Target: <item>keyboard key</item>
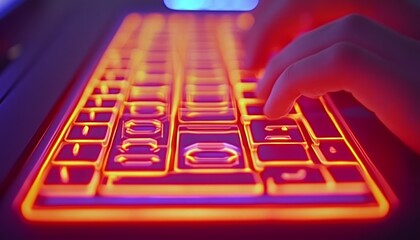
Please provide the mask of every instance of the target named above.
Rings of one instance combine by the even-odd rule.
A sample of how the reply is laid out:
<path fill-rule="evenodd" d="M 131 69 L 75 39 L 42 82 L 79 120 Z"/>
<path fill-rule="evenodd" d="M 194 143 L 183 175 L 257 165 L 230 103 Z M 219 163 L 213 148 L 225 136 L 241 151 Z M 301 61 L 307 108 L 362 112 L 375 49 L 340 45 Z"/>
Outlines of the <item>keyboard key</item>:
<path fill-rule="evenodd" d="M 109 96 L 105 95 L 95 95 L 88 99 L 85 105 L 85 108 L 111 108 L 115 107 L 117 103 L 117 99 L 115 98 L 113 99 L 105 98 Z"/>
<path fill-rule="evenodd" d="M 269 195 L 279 196 L 283 196 L 287 195 L 303 197 L 315 197 L 323 195 L 331 196 L 330 203 L 334 203 L 334 196 L 340 195 L 343 196 L 360 196 L 360 199 L 367 203 L 373 201 L 367 196 L 370 192 L 365 182 L 361 181 L 357 182 L 335 182 L 337 183 L 330 182 L 325 179 L 321 169 L 314 167 L 290 167 L 272 168 L 270 167 L 265 169 L 262 175 L 267 184 L 267 190 Z"/>
<path fill-rule="evenodd" d="M 110 59 L 107 66 L 107 69 L 114 70 L 122 69 L 124 70 L 128 70 L 130 67 L 131 61 L 126 59 L 112 58 L 114 59 Z"/>
<path fill-rule="evenodd" d="M 103 147 L 101 143 L 64 143 L 59 150 L 57 155 L 53 161 L 62 162 L 96 162 L 100 159 L 103 152 Z"/>
<path fill-rule="evenodd" d="M 240 109 L 242 116 L 260 116 L 265 118 L 264 109 L 264 103 L 259 100 L 250 100 L 248 101 L 240 101 Z M 296 114 L 296 111 L 293 107 L 289 113 L 290 114 Z"/>
<path fill-rule="evenodd" d="M 265 168 L 262 174 L 264 180 L 265 179 L 272 178 L 276 184 L 281 185 L 281 184 L 296 183 L 327 183 L 323 176 L 320 170 L 316 167 L 309 167 L 301 166 L 303 167 L 295 166 L 286 166 L 284 167 L 269 167 Z"/>
<path fill-rule="evenodd" d="M 323 158 L 329 162 L 342 161 L 348 161 L 355 162 L 356 160 L 355 156 L 353 154 L 350 149 L 347 145 L 343 140 L 322 140 L 324 141 L 320 141 L 319 146 L 314 147 L 319 149 L 322 154 Z"/>
<path fill-rule="evenodd" d="M 288 196 L 286 195 L 303 196 L 303 197 L 310 196 L 328 193 L 328 186 L 326 181 L 322 173 L 318 168 L 314 167 L 270 167 L 263 170 L 262 177 L 267 185 L 267 191 L 269 195 L 276 196 Z"/>
<path fill-rule="evenodd" d="M 123 119 L 122 127 L 122 131 L 120 136 L 123 136 L 123 138 L 151 138 L 156 140 L 159 145 L 166 145 L 168 140 L 169 124 L 167 119 Z"/>
<path fill-rule="evenodd" d="M 303 97 L 300 97 L 297 101 L 302 113 L 308 122 L 312 130 L 313 134 L 315 138 L 342 138 L 331 118 L 328 114 L 321 102 L 317 99 L 311 99 Z"/>
<path fill-rule="evenodd" d="M 181 108 L 179 115 L 179 121 L 182 123 L 216 123 L 214 122 L 223 123 L 232 123 L 236 121 L 236 113 L 233 108 L 217 107 L 195 107 L 193 108 Z"/>
<path fill-rule="evenodd" d="M 111 81 L 119 81 L 128 80 L 129 72 L 128 70 L 124 69 L 108 69 L 107 71 L 106 69 L 101 79 L 101 80 L 106 81 L 104 80 Z"/>
<path fill-rule="evenodd" d="M 61 184 L 67 185 L 71 185 L 75 184 L 76 185 L 80 184 L 81 185 L 85 185 L 91 182 L 95 172 L 95 168 L 92 166 L 53 166 L 50 170 L 44 182 L 44 184 L 48 185 Z"/>
<path fill-rule="evenodd" d="M 238 165 L 244 165 L 243 161 L 241 162 L 243 159 L 240 155 L 239 148 L 235 146 L 228 143 L 199 142 L 184 148 L 184 152 L 183 156 L 178 156 L 179 160 L 182 161 L 182 166 L 187 166 L 193 168 L 227 168 L 234 167 Z"/>
<path fill-rule="evenodd" d="M 243 97 L 246 98 L 257 98 L 255 92 L 253 91 L 245 91 L 247 92 L 243 92 Z"/>
<path fill-rule="evenodd" d="M 264 115 L 264 114 L 263 110 L 264 106 L 263 104 L 260 104 L 256 105 L 248 105 L 246 108 L 247 114 L 250 115 Z"/>
<path fill-rule="evenodd" d="M 289 164 L 290 162 L 307 164 L 312 163 L 305 149 L 304 145 L 298 144 L 262 144 L 257 146 L 256 152 L 253 154 L 253 158 L 257 161 L 257 165 L 274 165 Z"/>
<path fill-rule="evenodd" d="M 139 87 L 137 86 L 133 86 L 130 88 L 130 92 L 128 100 L 130 102 L 138 102 L 142 101 L 155 102 L 160 102 L 167 103 L 170 96 L 170 92 L 169 91 L 168 86 L 143 86 Z"/>
<path fill-rule="evenodd" d="M 185 83 L 189 85 L 187 87 L 189 86 L 202 87 L 212 87 L 223 86 L 227 86 L 228 83 L 226 77 L 201 77 L 199 78 L 195 76 L 188 76 Z"/>
<path fill-rule="evenodd" d="M 83 124 L 79 125 L 73 125 L 70 130 L 67 136 L 66 140 L 74 142 L 75 141 L 85 140 L 94 141 L 103 141 L 106 139 L 108 132 L 108 125 L 91 125 Z"/>
<path fill-rule="evenodd" d="M 339 183 L 346 182 L 364 182 L 364 178 L 361 174 L 358 166 L 329 166 L 328 169 L 335 181 Z"/>
<path fill-rule="evenodd" d="M 155 177 L 122 177 L 115 180 L 109 179 L 100 187 L 100 192 L 105 195 L 119 195 L 124 194 L 132 196 L 165 197 L 185 197 L 228 196 L 232 197 L 239 196 L 257 196 L 262 194 L 264 189 L 260 179 L 253 173 L 245 172 L 239 173 L 204 173 L 200 174 L 190 173 L 172 173 L 165 176 Z"/>
<path fill-rule="evenodd" d="M 96 191 L 96 187 L 98 183 L 99 179 L 99 175 L 93 166 L 61 166 L 53 165 L 49 170 L 44 181 L 44 183 L 40 190 L 40 194 L 46 196 L 89 196 L 93 195 Z"/>
<path fill-rule="evenodd" d="M 257 85 L 254 83 L 236 83 L 234 86 L 235 97 L 239 100 L 242 99 L 249 99 L 249 100 L 245 102 L 257 102 L 258 99 L 255 93 L 255 89 Z"/>
<path fill-rule="evenodd" d="M 226 75 L 224 69 L 220 68 L 218 69 L 192 69 L 188 71 L 186 75 L 188 76 L 195 77 L 198 79 L 203 78 L 210 78 L 225 77 Z"/>
<path fill-rule="evenodd" d="M 161 147 L 156 151 L 148 151 L 145 149 L 134 151 L 133 150 L 127 153 L 123 153 L 117 149 L 113 149 L 109 156 L 108 160 L 106 164 L 105 173 L 107 174 L 122 173 L 126 173 L 131 172 L 137 175 L 147 174 L 153 172 L 164 172 L 166 168 L 167 162 L 167 149 Z"/>
<path fill-rule="evenodd" d="M 137 71 L 137 72 L 134 76 L 133 86 L 153 86 L 157 87 L 162 86 L 167 86 L 171 84 L 172 76 L 171 74 L 167 73 L 148 73 L 144 71 Z"/>
<path fill-rule="evenodd" d="M 89 111 L 85 110 L 84 111 L 82 110 L 78 116 L 76 120 L 77 123 L 89 123 L 96 122 L 105 123 L 110 122 L 114 114 L 112 111 L 108 111 L 90 110 Z"/>
<path fill-rule="evenodd" d="M 210 125 L 207 130 L 205 125 L 199 128 L 184 126 L 179 127 L 178 150 L 178 168 L 183 169 L 229 169 L 233 168 L 238 169 L 245 169 L 245 160 L 238 129 L 234 126 L 216 126 L 212 129 Z"/>
<path fill-rule="evenodd" d="M 126 102 L 124 112 L 124 116 L 128 118 L 133 117 L 133 118 L 138 117 L 145 119 L 155 118 L 159 118 L 165 116 L 167 112 L 167 105 L 161 102 L 148 102 L 142 101 L 144 102 Z"/>
<path fill-rule="evenodd" d="M 183 99 L 184 103 L 183 106 L 191 108 L 196 107 L 206 107 L 223 108 L 232 107 L 233 105 L 230 94 L 226 85 L 218 85 L 204 86 L 188 85 L 184 92 Z"/>
<path fill-rule="evenodd" d="M 120 89 L 122 88 L 114 87 L 107 87 L 106 85 L 102 85 L 102 87 L 96 87 L 93 92 L 92 94 L 94 95 L 103 94 L 110 94 L 108 95 L 120 94 L 122 90 Z"/>
<path fill-rule="evenodd" d="M 297 143 L 304 143 L 303 137 L 297 125 L 296 121 L 290 118 L 285 117 L 278 120 L 271 121 L 265 120 L 251 120 L 249 125 L 246 125 L 246 129 L 248 136 L 252 137 L 253 143 L 257 144 L 260 143 Z"/>

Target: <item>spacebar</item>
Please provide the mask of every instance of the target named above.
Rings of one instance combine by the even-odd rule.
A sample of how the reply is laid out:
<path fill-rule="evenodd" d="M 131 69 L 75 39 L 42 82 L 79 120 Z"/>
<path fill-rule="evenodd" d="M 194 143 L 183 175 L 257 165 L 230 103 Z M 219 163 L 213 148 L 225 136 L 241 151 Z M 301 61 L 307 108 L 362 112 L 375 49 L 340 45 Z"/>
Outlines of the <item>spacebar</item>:
<path fill-rule="evenodd" d="M 108 178 L 108 182 L 105 181 L 100 190 L 102 194 L 109 195 L 121 195 L 119 194 L 138 196 L 161 196 L 168 197 L 172 196 L 176 197 L 183 196 L 187 197 L 192 196 L 253 196 L 263 194 L 263 186 L 261 181 L 255 173 L 247 172 L 240 173 L 179 173 L 172 173 L 165 176 L 155 177 L 136 177 L 126 176 L 113 180 Z"/>

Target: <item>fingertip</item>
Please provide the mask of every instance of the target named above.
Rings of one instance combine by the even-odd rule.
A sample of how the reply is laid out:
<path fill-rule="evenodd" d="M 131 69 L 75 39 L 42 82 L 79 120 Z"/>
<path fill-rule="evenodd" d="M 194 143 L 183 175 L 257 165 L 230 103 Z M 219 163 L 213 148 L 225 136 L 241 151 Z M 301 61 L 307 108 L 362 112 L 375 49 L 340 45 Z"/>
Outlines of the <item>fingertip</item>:
<path fill-rule="evenodd" d="M 294 101 L 290 103 L 286 102 L 277 102 L 279 101 L 274 102 L 273 100 L 268 99 L 265 105 L 264 106 L 263 112 L 264 114 L 269 120 L 273 120 L 278 119 L 285 116 L 289 114 L 292 109 L 294 105 Z"/>
<path fill-rule="evenodd" d="M 266 117 L 270 120 L 273 120 L 278 118 L 279 116 L 278 112 L 276 110 L 275 105 L 271 102 L 273 101 L 268 100 L 264 106 L 263 112 Z"/>

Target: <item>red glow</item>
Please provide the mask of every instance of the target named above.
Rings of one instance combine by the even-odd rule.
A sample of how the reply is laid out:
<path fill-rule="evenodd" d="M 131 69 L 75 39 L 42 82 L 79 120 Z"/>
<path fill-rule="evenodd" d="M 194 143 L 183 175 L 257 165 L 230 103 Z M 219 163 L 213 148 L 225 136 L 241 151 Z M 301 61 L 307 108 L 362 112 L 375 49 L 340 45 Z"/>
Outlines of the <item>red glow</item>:
<path fill-rule="evenodd" d="M 254 73 L 240 69 L 242 45 L 237 41 L 239 34 L 253 22 L 250 15 L 197 16 L 189 15 L 145 15 L 131 14 L 125 19 L 81 93 L 76 106 L 69 115 L 62 118 L 62 127 L 57 130 L 51 144 L 40 158 L 43 167 L 34 170 L 35 179 L 28 178 L 29 189 L 24 191 L 21 206 L 22 215 L 28 220 L 49 222 L 64 221 L 165 221 L 188 220 L 192 221 L 255 220 L 308 220 L 382 218 L 389 212 L 390 204 L 381 187 L 387 184 L 378 176 L 373 178 L 375 171 L 355 142 L 328 100 L 301 100 L 286 118 L 270 122 L 261 114 L 262 102 L 252 95 L 257 79 Z M 307 109 L 316 105 L 318 109 L 314 116 Z"/>

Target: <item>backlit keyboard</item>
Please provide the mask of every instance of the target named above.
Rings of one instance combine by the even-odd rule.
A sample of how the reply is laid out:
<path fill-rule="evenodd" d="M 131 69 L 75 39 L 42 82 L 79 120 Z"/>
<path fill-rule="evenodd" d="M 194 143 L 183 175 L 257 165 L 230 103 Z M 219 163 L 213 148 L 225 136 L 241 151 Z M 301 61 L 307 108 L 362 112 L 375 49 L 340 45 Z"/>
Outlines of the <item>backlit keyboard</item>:
<path fill-rule="evenodd" d="M 269 122 L 263 115 L 263 102 L 255 97 L 254 92 L 258 79 L 255 73 L 242 69 L 243 53 L 239 35 L 253 23 L 252 15 L 246 13 L 237 15 L 131 14 L 125 18 L 88 79 L 75 91 L 74 100 L 67 100 L 66 112 L 58 116 L 43 138 L 44 145 L 30 157 L 38 162 L 22 188 L 19 200 L 22 214 L 27 220 L 51 222 L 110 221 L 149 221 L 304 220 L 383 218 L 391 209 L 387 186 L 357 143 L 327 96 L 317 99 L 300 98 L 288 116 Z"/>

